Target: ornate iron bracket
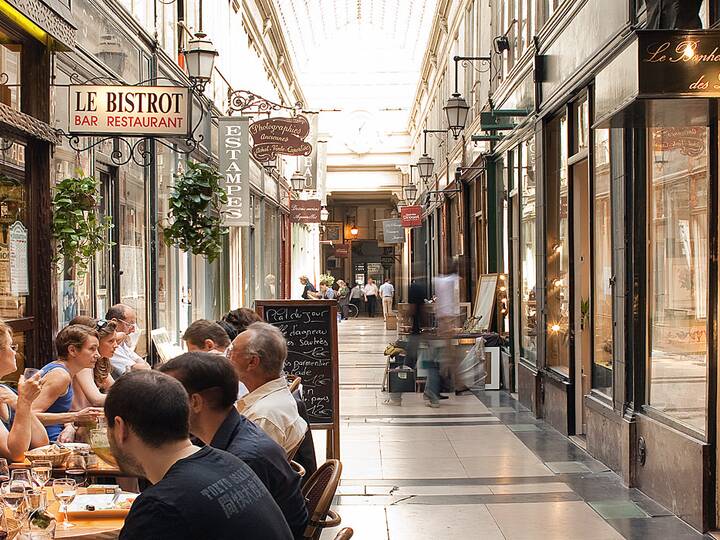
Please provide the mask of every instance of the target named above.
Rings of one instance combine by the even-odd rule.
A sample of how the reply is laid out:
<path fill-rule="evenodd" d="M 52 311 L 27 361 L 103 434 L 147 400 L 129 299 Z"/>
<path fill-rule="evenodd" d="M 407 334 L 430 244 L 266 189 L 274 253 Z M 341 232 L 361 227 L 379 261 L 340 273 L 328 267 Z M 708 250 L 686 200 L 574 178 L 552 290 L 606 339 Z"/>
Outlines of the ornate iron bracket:
<path fill-rule="evenodd" d="M 284 110 L 289 110 L 293 112 L 293 116 L 302 111 L 303 104 L 300 101 L 293 106 L 282 105 L 266 99 L 254 93 L 247 90 L 228 91 L 228 114 L 232 115 L 234 112 L 247 113 L 265 114 L 269 115 L 273 112 Z"/>

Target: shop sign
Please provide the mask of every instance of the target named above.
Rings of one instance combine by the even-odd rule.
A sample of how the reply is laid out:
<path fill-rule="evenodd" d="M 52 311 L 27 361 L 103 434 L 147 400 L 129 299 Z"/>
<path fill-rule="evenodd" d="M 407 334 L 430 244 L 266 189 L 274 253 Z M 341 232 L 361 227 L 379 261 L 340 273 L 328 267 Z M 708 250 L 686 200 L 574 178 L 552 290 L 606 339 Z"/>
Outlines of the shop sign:
<path fill-rule="evenodd" d="M 290 219 L 291 223 L 302 223 L 309 224 L 321 222 L 320 216 L 321 208 L 320 200 L 316 199 L 311 199 L 307 200 L 290 200 Z"/>
<path fill-rule="evenodd" d="M 28 230 L 20 221 L 16 221 L 9 227 L 9 254 L 10 276 L 10 288 L 12 296 L 24 296 L 29 294 L 28 250 Z"/>
<path fill-rule="evenodd" d="M 187 136 L 191 130 L 189 89 L 184 87 L 166 86 L 125 86 L 71 85 L 69 93 L 69 134 L 85 135 L 152 136 L 166 137 L 171 136 Z"/>
<path fill-rule="evenodd" d="M 249 117 L 220 117 L 219 122 L 219 172 L 222 176 L 222 186 L 227 191 L 228 199 L 224 214 L 224 223 L 229 226 L 247 226 L 251 224 L 250 198 L 250 154 L 248 128 L 249 124 Z"/>
<path fill-rule="evenodd" d="M 402 227 L 409 228 L 418 227 L 422 225 L 422 220 L 423 206 L 405 206 L 400 208 L 401 221 Z"/>
<path fill-rule="evenodd" d="M 339 244 L 334 246 L 335 247 L 334 256 L 340 258 L 346 258 L 350 256 L 350 244 Z"/>
<path fill-rule="evenodd" d="M 297 116 L 292 118 L 271 118 L 255 122 L 249 127 L 253 142 L 252 155 L 260 162 L 270 161 L 278 155 L 305 156 L 310 156 L 313 150 L 312 145 L 304 140 L 310 132 L 310 124 L 305 116 Z"/>
<path fill-rule="evenodd" d="M 385 243 L 405 243 L 405 230 L 402 225 L 401 219 L 385 219 L 383 222 L 383 237 Z"/>
<path fill-rule="evenodd" d="M 394 265 L 395 261 L 394 257 L 392 256 L 382 256 L 381 259 L 381 263 L 385 269 L 389 269 L 390 268 Z"/>
<path fill-rule="evenodd" d="M 643 30 L 637 32 L 639 43 L 639 58 L 638 77 L 639 91 L 641 95 L 669 97 L 678 96 L 720 97 L 720 32 L 713 30 L 687 31 L 675 30 Z"/>

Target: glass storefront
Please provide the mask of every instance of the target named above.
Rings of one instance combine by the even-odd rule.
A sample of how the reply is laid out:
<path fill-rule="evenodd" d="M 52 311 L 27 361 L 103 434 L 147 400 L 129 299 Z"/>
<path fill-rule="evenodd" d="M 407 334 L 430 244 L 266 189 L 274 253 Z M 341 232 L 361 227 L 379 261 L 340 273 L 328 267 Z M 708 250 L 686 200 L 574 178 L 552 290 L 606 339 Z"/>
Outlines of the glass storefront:
<path fill-rule="evenodd" d="M 592 322 L 593 332 L 593 365 L 592 382 L 594 388 L 608 395 L 612 395 L 613 342 L 612 307 L 612 223 L 611 200 L 610 133 L 608 129 L 599 129 L 594 131 L 593 220 L 594 224 L 593 255 L 593 292 L 592 296 L 593 318 Z"/>
<path fill-rule="evenodd" d="M 707 375 L 708 347 L 707 339 L 709 242 L 708 237 L 708 199 L 709 165 L 708 154 L 709 128 L 696 126 L 704 119 L 692 117 L 694 126 L 647 128 L 648 268 L 648 403 L 677 421 L 702 433 L 706 431 Z"/>
<path fill-rule="evenodd" d="M 537 331 L 536 248 L 536 183 L 534 171 L 535 154 L 534 147 L 534 140 L 532 139 L 522 144 L 520 148 L 520 232 L 519 236 L 520 248 L 520 307 L 521 357 L 535 365 L 537 361 Z"/>
<path fill-rule="evenodd" d="M 568 120 L 567 113 L 563 113 L 548 124 L 547 151 L 548 176 L 547 189 L 547 257 L 546 261 L 547 295 L 546 365 L 569 377 L 569 328 L 570 300 L 569 267 L 570 263 L 569 220 L 568 147 Z"/>

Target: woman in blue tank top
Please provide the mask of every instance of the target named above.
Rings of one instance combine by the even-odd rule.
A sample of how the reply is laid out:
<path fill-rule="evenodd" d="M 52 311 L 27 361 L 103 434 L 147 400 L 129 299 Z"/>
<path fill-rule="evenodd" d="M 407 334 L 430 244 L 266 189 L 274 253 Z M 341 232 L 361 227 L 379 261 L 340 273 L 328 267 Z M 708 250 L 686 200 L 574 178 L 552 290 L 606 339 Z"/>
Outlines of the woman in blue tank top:
<path fill-rule="evenodd" d="M 43 384 L 41 393 L 33 405 L 33 409 L 46 428 L 50 442 L 57 441 L 66 424 L 85 423 L 93 420 L 102 414 L 102 408 L 86 408 L 80 411 L 70 411 L 73 398 L 72 379 L 82 369 L 93 368 L 99 356 L 98 347 L 98 334 L 94 329 L 79 325 L 71 325 L 60 331 L 56 338 L 55 343 L 59 360 L 47 364 L 41 369 Z"/>
<path fill-rule="evenodd" d="M 25 452 L 29 449 L 48 444 L 48 437 L 44 427 L 33 413 L 31 407 L 34 399 L 38 397 L 41 391 L 41 381 L 39 374 L 26 381 L 22 377 L 18 383 L 18 392 L 5 385 L 0 385 L 0 457 L 15 461 L 23 461 Z M 17 371 L 16 354 L 17 345 L 13 344 L 12 329 L 5 323 L 0 320 L 0 378 Z"/>

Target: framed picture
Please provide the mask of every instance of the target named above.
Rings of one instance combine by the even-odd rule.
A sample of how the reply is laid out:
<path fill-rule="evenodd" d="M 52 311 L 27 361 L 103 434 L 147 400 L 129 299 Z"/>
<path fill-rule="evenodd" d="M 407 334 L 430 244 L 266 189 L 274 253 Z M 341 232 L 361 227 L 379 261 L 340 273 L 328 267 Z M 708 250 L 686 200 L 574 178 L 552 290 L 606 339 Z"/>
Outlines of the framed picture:
<path fill-rule="evenodd" d="M 339 222 L 325 222 L 324 229 L 323 240 L 342 243 L 344 241 L 343 234 L 343 223 Z"/>

